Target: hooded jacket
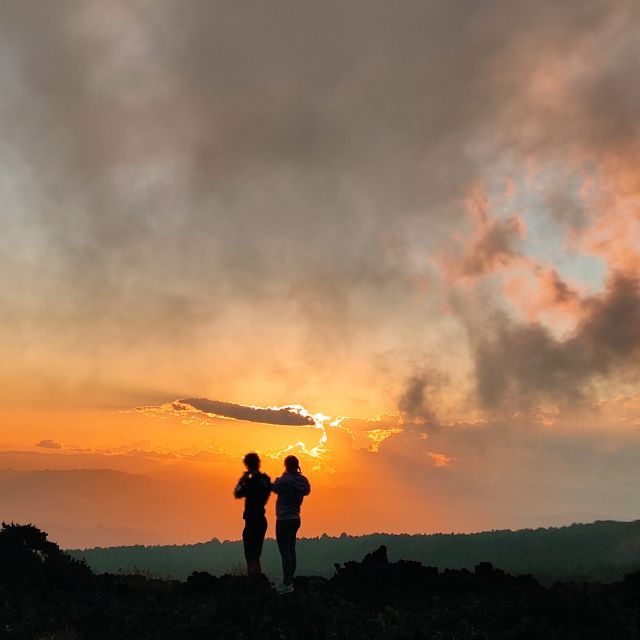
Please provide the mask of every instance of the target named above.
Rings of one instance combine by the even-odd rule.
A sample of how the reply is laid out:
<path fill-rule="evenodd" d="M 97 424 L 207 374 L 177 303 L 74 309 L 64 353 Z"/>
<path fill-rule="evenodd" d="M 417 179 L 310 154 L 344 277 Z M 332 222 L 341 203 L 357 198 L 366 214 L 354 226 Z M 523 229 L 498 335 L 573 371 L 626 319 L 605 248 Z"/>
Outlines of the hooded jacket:
<path fill-rule="evenodd" d="M 276 518 L 279 520 L 289 520 L 300 519 L 300 509 L 304 496 L 308 496 L 311 490 L 310 484 L 307 478 L 299 472 L 286 472 L 272 483 L 272 491 L 277 494 L 276 509 Z"/>

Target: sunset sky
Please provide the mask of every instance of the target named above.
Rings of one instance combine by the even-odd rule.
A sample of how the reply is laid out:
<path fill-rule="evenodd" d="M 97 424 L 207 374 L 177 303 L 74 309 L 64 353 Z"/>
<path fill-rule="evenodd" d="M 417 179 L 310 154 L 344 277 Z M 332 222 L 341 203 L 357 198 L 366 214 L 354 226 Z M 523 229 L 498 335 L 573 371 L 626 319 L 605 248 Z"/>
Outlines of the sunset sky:
<path fill-rule="evenodd" d="M 116 543 L 118 527 L 127 542 L 183 542 L 240 536 L 242 508 L 231 496 L 246 451 L 259 451 L 267 474 L 278 476 L 286 452 L 297 453 L 314 489 L 304 505 L 302 535 L 384 532 L 474 531 L 502 527 L 532 527 L 579 518 L 639 518 L 640 474 L 640 5 L 636 1 L 402 0 L 146 1 L 4 0 L 0 13 L 0 519 L 37 522 L 66 544 Z"/>

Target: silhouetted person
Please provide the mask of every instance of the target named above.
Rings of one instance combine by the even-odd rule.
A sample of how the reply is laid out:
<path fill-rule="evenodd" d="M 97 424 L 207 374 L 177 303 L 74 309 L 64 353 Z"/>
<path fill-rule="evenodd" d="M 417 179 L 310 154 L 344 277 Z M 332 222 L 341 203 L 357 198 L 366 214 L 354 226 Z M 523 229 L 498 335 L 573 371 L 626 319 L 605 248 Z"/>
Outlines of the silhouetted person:
<path fill-rule="evenodd" d="M 261 564 L 260 560 L 267 526 L 267 522 L 265 514 L 265 505 L 271 492 L 271 481 L 267 474 L 260 472 L 260 459 L 257 453 L 247 453 L 243 461 L 247 469 L 238 482 L 234 490 L 235 499 L 245 498 L 245 505 L 243 515 L 245 524 L 242 535 L 248 576 L 261 574 Z"/>
<path fill-rule="evenodd" d="M 296 568 L 296 535 L 301 523 L 300 514 L 300 509 L 304 496 L 309 495 L 311 489 L 309 481 L 301 472 L 298 459 L 294 456 L 287 456 L 284 461 L 286 471 L 272 484 L 272 491 L 277 494 L 276 509 L 276 538 L 282 561 L 283 581 L 276 589 L 281 594 L 293 592 L 293 578 Z"/>

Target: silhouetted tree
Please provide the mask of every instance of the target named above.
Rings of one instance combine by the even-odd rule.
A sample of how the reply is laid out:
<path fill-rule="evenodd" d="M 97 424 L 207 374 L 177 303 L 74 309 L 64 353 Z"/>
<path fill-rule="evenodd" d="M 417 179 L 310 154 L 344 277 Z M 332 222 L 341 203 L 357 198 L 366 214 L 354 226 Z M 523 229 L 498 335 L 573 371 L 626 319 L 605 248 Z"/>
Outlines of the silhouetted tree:
<path fill-rule="evenodd" d="M 3 522 L 0 531 L 0 583 L 9 585 L 27 584 L 31 585 L 42 584 L 71 587 L 85 585 L 92 576 L 91 571 L 84 561 L 75 559 L 61 550 L 59 546 L 47 539 L 47 534 L 31 524 L 24 525 L 12 523 L 8 524 Z"/>

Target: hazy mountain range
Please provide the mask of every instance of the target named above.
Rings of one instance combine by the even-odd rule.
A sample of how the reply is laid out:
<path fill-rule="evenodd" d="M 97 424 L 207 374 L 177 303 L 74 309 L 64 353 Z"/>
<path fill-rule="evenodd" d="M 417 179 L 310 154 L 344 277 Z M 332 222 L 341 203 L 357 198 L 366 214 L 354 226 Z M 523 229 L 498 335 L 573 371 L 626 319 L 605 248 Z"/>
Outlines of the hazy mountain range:
<path fill-rule="evenodd" d="M 0 518 L 5 521 L 30 522 L 45 530 L 64 547 L 109 546 L 127 544 L 156 544 L 209 538 L 218 523 L 213 509 L 203 509 L 201 504 L 215 504 L 216 500 L 229 499 L 227 487 L 222 489 L 212 484 L 184 479 L 172 481 L 106 469 L 15 471 L 6 469 L 0 471 Z"/>
<path fill-rule="evenodd" d="M 205 541 L 214 536 L 239 539 L 242 525 L 239 509 L 233 510 L 229 488 L 210 481 L 180 476 L 168 477 L 151 473 L 144 475 L 109 469 L 70 469 L 28 470 L 0 469 L 0 519 L 9 522 L 31 522 L 48 532 L 64 548 L 82 548 L 133 545 L 152 545 Z M 512 528 L 560 526 L 604 520 L 623 520 L 613 515 L 582 511 L 569 512 L 525 517 L 515 517 L 507 524 Z M 228 506 L 225 510 L 215 509 L 220 503 Z"/>

